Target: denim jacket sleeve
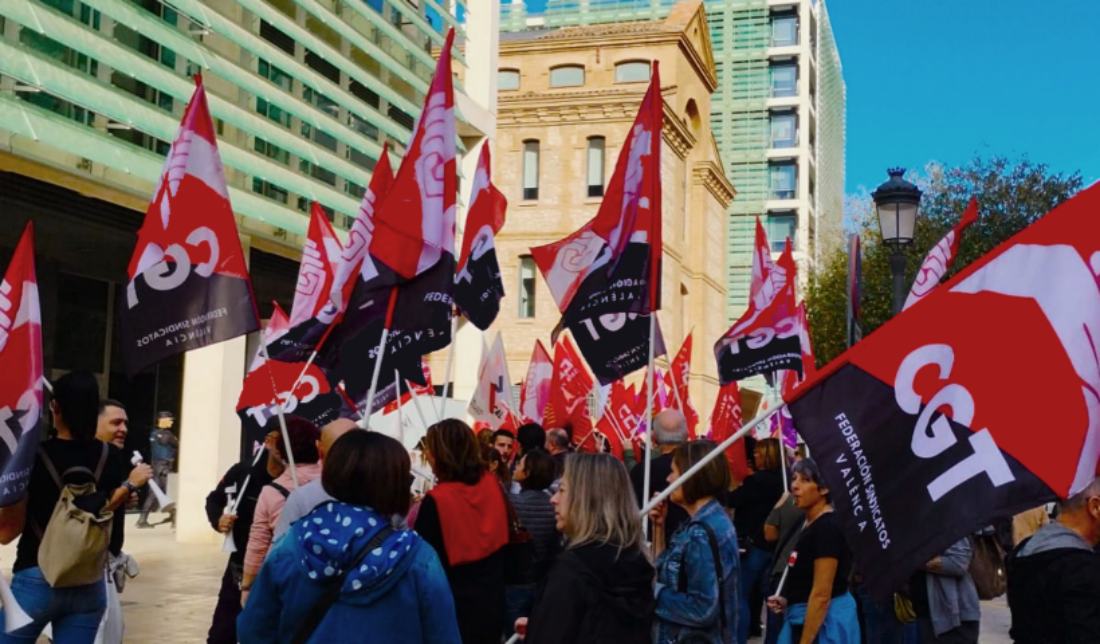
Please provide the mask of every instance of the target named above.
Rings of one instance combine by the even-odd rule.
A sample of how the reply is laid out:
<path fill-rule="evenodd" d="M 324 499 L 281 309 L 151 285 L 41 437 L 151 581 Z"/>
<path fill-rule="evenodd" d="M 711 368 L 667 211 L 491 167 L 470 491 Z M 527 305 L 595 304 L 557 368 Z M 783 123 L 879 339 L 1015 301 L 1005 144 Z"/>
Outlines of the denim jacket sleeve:
<path fill-rule="evenodd" d="M 939 574 L 947 576 L 958 577 L 962 577 L 967 574 L 972 558 L 972 549 L 969 538 L 963 538 L 950 546 L 945 553 L 940 556 L 940 560 L 943 572 Z"/>
<path fill-rule="evenodd" d="M 436 552 L 424 541 L 420 541 L 416 565 L 417 577 L 417 593 L 421 617 L 421 631 L 424 637 L 424 642 L 434 644 L 461 644 L 452 592 L 444 571 Z"/>
<path fill-rule="evenodd" d="M 713 624 L 718 614 L 718 580 L 711 549 L 705 529 L 693 524 L 674 540 L 670 551 L 662 560 L 667 569 L 658 576 L 663 585 L 658 586 L 656 597 L 656 614 L 660 619 L 690 627 L 705 627 Z M 683 593 L 677 586 L 678 571 L 681 566 L 686 568 L 686 586 Z"/>

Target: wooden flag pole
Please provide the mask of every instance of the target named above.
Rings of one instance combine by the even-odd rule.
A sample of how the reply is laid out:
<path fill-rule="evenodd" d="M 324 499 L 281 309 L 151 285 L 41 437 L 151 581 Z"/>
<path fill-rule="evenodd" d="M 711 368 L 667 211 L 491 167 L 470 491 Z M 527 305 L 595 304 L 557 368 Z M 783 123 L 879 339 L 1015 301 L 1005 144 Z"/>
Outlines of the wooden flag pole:
<path fill-rule="evenodd" d="M 652 410 L 654 402 L 654 374 L 656 323 L 657 318 L 656 311 L 651 311 L 650 316 L 650 337 L 648 357 L 647 382 L 647 403 L 645 411 L 646 417 L 646 439 L 644 465 L 643 501 L 649 499 L 651 487 L 651 460 L 653 440 L 653 417 Z M 647 513 L 643 513 L 643 523 L 644 537 L 648 542 L 649 536 L 649 522 L 645 520 Z"/>
<path fill-rule="evenodd" d="M 299 485 L 294 458 L 291 447 L 291 442 L 287 428 L 282 404 L 270 363 L 271 362 L 266 343 L 261 341 L 261 351 L 265 361 L 264 365 L 267 369 L 275 395 L 276 404 L 276 410 L 281 432 L 284 440 L 285 450 L 287 453 L 282 455 L 286 460 L 291 473 L 292 482 L 296 489 Z M 293 390 L 290 391 L 288 395 L 293 395 Z"/>
<path fill-rule="evenodd" d="M 360 414 L 364 423 L 363 428 L 369 430 L 370 417 L 372 413 L 373 400 L 375 396 L 380 375 L 383 358 L 393 317 L 398 293 L 398 289 L 395 285 L 391 290 L 385 322 L 378 349 L 368 396 L 365 402 L 365 408 Z"/>
<path fill-rule="evenodd" d="M 761 414 L 725 440 L 703 458 L 685 472 L 675 481 L 668 486 L 665 490 L 645 504 L 641 511 L 643 519 L 648 516 L 649 512 L 666 500 L 673 492 L 681 487 L 688 480 L 700 471 L 711 461 L 724 452 L 738 440 L 744 437 L 757 426 L 767 420 L 770 416 L 786 407 L 786 403 L 774 409 L 768 410 Z"/>

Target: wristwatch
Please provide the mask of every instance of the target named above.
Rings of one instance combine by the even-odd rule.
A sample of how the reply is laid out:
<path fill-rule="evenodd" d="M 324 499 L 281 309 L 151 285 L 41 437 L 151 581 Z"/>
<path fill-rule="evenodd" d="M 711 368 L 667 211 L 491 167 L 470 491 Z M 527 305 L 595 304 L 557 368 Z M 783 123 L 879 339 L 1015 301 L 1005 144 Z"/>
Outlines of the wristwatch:
<path fill-rule="evenodd" d="M 134 485 L 131 481 L 127 480 L 123 482 L 123 487 L 127 488 L 131 493 L 135 493 L 138 491 L 138 487 Z"/>

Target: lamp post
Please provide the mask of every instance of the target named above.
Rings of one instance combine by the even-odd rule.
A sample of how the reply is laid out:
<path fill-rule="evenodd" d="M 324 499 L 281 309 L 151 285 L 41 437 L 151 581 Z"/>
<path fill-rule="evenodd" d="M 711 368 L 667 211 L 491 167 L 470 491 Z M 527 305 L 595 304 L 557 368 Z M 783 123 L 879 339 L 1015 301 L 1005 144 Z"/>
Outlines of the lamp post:
<path fill-rule="evenodd" d="M 893 314 L 896 315 L 902 311 L 906 295 L 905 273 L 906 261 L 906 250 L 912 243 L 922 195 L 922 191 L 913 184 L 904 179 L 905 168 L 892 168 L 887 171 L 890 178 L 871 194 L 876 207 L 883 242 L 891 248 L 890 266 L 894 284 L 893 301 Z"/>

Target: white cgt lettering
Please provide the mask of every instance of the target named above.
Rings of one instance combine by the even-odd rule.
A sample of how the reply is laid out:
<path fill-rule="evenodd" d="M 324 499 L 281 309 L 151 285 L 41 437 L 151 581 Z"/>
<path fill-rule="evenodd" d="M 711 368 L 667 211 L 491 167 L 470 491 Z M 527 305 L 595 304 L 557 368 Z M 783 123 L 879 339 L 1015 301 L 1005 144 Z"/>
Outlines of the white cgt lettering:
<path fill-rule="evenodd" d="M 172 244 L 164 252 L 164 258 L 144 271 L 145 282 L 153 289 L 160 291 L 170 291 L 180 286 L 185 282 L 193 267 L 196 274 L 208 279 L 214 272 L 220 257 L 220 247 L 215 233 L 209 227 L 199 227 L 192 231 L 186 239 L 186 245 L 196 248 L 205 243 L 209 251 L 209 259 L 205 262 L 193 265 L 187 249 L 179 244 Z M 127 307 L 132 308 L 138 304 L 137 292 L 132 281 L 127 288 Z"/>
<path fill-rule="evenodd" d="M 946 415 L 942 414 L 932 420 L 938 409 L 949 406 L 956 422 L 967 426 L 973 421 L 975 405 L 972 395 L 964 386 L 952 383 L 942 387 L 922 410 L 921 397 L 914 391 L 914 381 L 918 372 L 926 366 L 937 366 L 939 370 L 938 380 L 947 380 L 954 364 L 954 351 L 949 345 L 939 344 L 921 347 L 909 354 L 900 365 L 895 380 L 895 398 L 900 408 L 907 413 L 918 416 L 910 447 L 916 456 L 927 459 L 936 457 L 954 445 L 957 441 Z M 986 472 L 995 488 L 1015 480 L 1006 461 L 987 428 L 970 435 L 969 441 L 975 452 L 935 479 L 927 488 L 933 501 L 937 501 L 951 491 L 976 476 Z"/>

